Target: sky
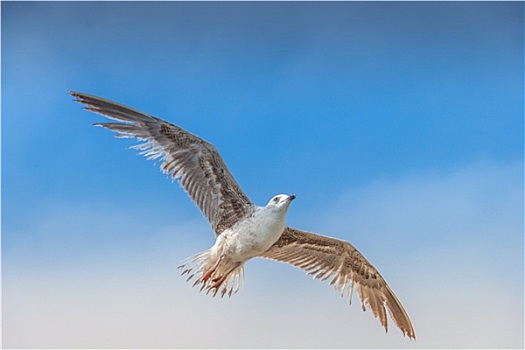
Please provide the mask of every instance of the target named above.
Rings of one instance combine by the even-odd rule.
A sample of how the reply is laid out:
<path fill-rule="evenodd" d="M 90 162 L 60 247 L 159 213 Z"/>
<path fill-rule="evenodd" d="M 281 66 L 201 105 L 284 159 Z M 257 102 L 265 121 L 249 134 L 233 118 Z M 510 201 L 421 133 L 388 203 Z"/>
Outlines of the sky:
<path fill-rule="evenodd" d="M 524 134 L 524 4 L 520 2 L 154 2 L 1 2 L 2 312 L 2 346 L 11 348 L 524 348 L 524 188 L 523 184 Z M 262 206 L 277 193 L 297 193 L 287 218 L 288 225 L 351 242 L 381 272 L 410 315 L 418 340 L 410 341 L 391 323 L 387 334 L 369 311 L 363 313 L 355 298 L 351 306 L 327 285 L 286 264 L 257 259 L 246 263 L 246 281 L 241 291 L 230 299 L 215 299 L 199 293 L 175 270 L 180 260 L 213 246 L 214 234 L 201 213 L 176 183 L 128 147 L 136 144 L 131 140 L 116 140 L 109 131 L 90 126 L 105 119 L 85 111 L 66 93 L 73 90 L 101 96 L 167 120 L 211 142 L 218 148 L 236 179 L 253 202 Z"/>

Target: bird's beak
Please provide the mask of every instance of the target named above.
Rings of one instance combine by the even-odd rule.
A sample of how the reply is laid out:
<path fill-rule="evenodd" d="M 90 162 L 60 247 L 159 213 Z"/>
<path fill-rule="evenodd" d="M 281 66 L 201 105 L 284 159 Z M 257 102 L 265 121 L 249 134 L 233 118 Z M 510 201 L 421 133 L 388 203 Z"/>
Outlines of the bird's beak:
<path fill-rule="evenodd" d="M 297 196 L 294 194 L 290 194 L 288 198 L 288 202 L 289 200 L 290 202 L 296 198 Z"/>

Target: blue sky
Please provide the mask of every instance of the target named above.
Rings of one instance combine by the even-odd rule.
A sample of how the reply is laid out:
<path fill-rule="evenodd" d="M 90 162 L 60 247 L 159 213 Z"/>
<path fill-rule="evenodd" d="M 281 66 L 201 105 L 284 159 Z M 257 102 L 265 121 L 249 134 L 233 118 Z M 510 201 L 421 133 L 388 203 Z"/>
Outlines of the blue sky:
<path fill-rule="evenodd" d="M 517 2 L 346 3 L 256 3 L 2 2 L 2 251 L 3 347 L 250 347 L 376 347 L 429 348 L 523 347 L 523 229 L 524 3 Z M 84 111 L 66 92 L 72 89 L 109 98 L 172 122 L 214 143 L 250 199 L 261 206 L 276 193 L 298 193 L 288 216 L 289 225 L 350 241 L 380 270 L 410 314 L 419 340 L 410 342 L 392 325 L 387 335 L 369 312 L 362 313 L 357 302 L 350 306 L 328 287 L 283 264 L 259 260 L 247 264 L 245 287 L 231 300 L 214 300 L 191 289 L 175 268 L 180 260 L 213 245 L 213 235 L 204 218 L 179 187 L 159 172 L 158 167 L 125 148 L 135 143 L 114 139 L 110 132 L 90 126 L 103 118 Z"/>

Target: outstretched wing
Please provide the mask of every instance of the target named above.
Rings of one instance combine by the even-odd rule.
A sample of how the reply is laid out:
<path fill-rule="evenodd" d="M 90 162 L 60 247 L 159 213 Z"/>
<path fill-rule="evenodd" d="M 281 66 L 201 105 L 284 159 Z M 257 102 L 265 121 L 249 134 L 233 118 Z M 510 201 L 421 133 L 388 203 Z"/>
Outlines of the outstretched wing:
<path fill-rule="evenodd" d="M 111 101 L 79 92 L 69 92 L 75 97 L 77 101 L 86 105 L 85 109 L 102 115 L 117 122 L 94 124 L 116 132 L 116 137 L 123 138 L 136 138 L 144 142 L 132 147 L 141 151 L 149 160 L 159 158 L 163 160 L 160 168 L 174 179 L 178 179 L 181 185 L 198 206 L 207 218 L 217 235 L 246 215 L 254 206 L 241 189 L 226 166 L 221 156 L 213 145 L 173 124 Z"/>
<path fill-rule="evenodd" d="M 331 278 L 330 284 L 343 295 L 347 286 L 349 285 L 348 291 L 350 302 L 355 284 L 361 301 L 364 312 L 367 306 L 379 320 L 385 329 L 388 330 L 386 311 L 388 312 L 401 331 L 410 338 L 415 339 L 415 333 L 409 318 L 400 302 L 379 273 L 363 256 L 357 249 L 347 242 L 287 227 L 280 238 L 271 248 L 260 256 L 288 263 L 305 270 L 309 274 L 319 279 L 324 280 Z"/>

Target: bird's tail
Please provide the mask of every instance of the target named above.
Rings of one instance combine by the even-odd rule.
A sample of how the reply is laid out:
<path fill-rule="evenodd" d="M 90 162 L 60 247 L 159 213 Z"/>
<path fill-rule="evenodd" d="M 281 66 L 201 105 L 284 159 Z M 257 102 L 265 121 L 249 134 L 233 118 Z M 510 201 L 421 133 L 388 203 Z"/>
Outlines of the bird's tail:
<path fill-rule="evenodd" d="M 205 290 L 207 294 L 212 292 L 212 296 L 216 296 L 220 289 L 222 298 L 227 294 L 230 297 L 238 291 L 244 281 L 244 262 L 234 262 L 222 255 L 217 257 L 216 254 L 213 254 L 212 248 L 194 255 L 184 260 L 178 269 L 182 270 L 181 275 L 188 275 L 187 282 L 196 277 L 193 286 L 201 285 L 200 291 Z"/>

